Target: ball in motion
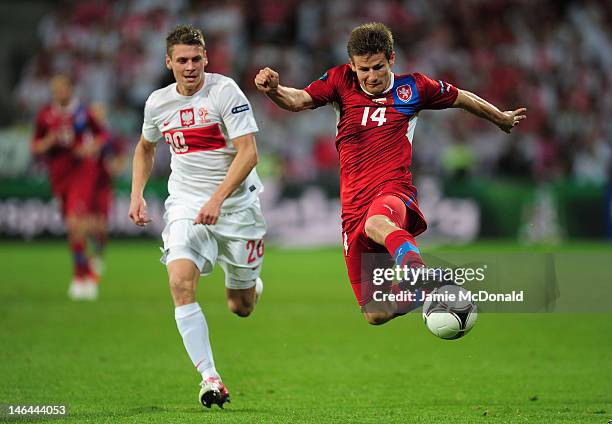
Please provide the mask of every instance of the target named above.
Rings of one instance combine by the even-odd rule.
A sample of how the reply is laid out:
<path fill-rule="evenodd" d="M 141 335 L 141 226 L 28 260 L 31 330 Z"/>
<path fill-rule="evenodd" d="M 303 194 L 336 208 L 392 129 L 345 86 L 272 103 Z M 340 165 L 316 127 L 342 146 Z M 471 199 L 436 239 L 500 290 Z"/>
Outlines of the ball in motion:
<path fill-rule="evenodd" d="M 450 340 L 462 337 L 470 331 L 475 324 L 477 317 L 477 306 L 471 299 L 470 293 L 462 287 L 454 285 L 445 285 L 432 291 L 423 304 L 423 317 L 425 324 L 431 333 L 440 338 Z"/>

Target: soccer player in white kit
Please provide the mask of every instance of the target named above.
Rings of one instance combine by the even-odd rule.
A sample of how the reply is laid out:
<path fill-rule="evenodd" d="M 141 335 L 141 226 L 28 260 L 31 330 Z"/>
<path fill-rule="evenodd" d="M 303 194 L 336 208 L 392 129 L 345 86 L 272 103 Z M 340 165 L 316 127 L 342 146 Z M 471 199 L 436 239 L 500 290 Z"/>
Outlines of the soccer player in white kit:
<path fill-rule="evenodd" d="M 204 38 L 200 30 L 190 25 L 178 25 L 166 37 L 166 66 L 173 72 L 176 82 L 151 94 L 145 105 L 142 134 L 134 152 L 132 189 L 129 216 L 136 225 L 145 226 L 149 221 L 143 192 L 152 169 L 157 142 L 163 139 L 171 148 L 171 173 L 168 184 L 169 196 L 165 203 L 165 228 L 162 234 L 164 249 L 162 261 L 167 267 L 171 292 L 175 306 L 175 319 L 189 357 L 202 376 L 199 401 L 208 408 L 214 403 L 221 407 L 229 400 L 229 393 L 216 370 L 210 345 L 206 320 L 196 298 L 196 288 L 199 277 L 210 273 L 217 261 L 224 270 L 228 307 L 235 314 L 245 317 L 251 313 L 264 285 L 259 278 L 264 252 L 263 238 L 266 229 L 258 198 L 262 185 L 256 173 L 257 152 L 254 134 L 258 129 L 248 100 L 233 80 L 220 74 L 204 73 L 207 62 Z"/>

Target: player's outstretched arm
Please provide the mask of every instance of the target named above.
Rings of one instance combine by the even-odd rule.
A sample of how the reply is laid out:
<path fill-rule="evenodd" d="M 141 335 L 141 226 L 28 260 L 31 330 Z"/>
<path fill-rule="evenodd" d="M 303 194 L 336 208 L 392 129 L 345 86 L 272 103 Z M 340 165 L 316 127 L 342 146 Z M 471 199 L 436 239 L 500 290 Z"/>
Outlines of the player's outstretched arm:
<path fill-rule="evenodd" d="M 507 133 L 522 120 L 526 118 L 526 108 L 520 108 L 513 111 L 501 111 L 493 105 L 475 94 L 465 90 L 458 90 L 459 93 L 452 107 L 461 108 L 470 112 L 477 116 L 488 120 L 496 125 L 502 130 Z"/>
<path fill-rule="evenodd" d="M 141 135 L 140 140 L 135 149 L 133 160 L 132 182 L 131 197 L 129 212 L 130 219 L 138 226 L 144 226 L 151 221 L 148 217 L 146 203 L 144 199 L 144 189 L 149 178 L 153 167 L 156 148 L 156 143 L 152 143 L 147 140 Z"/>
<path fill-rule="evenodd" d="M 254 80 L 256 86 L 259 91 L 265 94 L 276 104 L 283 109 L 295 112 L 301 111 L 306 109 L 310 109 L 315 105 L 310 95 L 304 90 L 297 89 L 280 85 L 279 80 L 279 73 L 267 67 L 259 71 Z"/>
<path fill-rule="evenodd" d="M 193 224 L 201 224 L 212 225 L 216 224 L 221 211 L 221 207 L 226 198 L 230 196 L 248 176 L 257 163 L 258 159 L 257 149 L 254 134 L 247 134 L 231 140 L 237 152 L 232 162 L 224 179 L 208 201 L 201 208 Z"/>

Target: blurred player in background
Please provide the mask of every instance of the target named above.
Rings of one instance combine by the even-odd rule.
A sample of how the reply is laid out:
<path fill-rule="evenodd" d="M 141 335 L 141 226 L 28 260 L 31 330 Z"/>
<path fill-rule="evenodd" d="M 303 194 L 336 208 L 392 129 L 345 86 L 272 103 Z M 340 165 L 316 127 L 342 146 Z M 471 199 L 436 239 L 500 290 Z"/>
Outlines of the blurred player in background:
<path fill-rule="evenodd" d="M 112 181 L 114 177 L 118 175 L 125 169 L 127 156 L 125 149 L 126 141 L 117 134 L 107 131 L 96 164 L 96 173 L 95 195 L 92 199 L 90 237 L 93 246 L 93 250 L 90 260 L 90 265 L 94 273 L 100 277 L 104 270 L 104 254 L 108 238 L 108 220 L 113 198 Z M 105 105 L 98 103 L 90 104 L 90 109 L 95 119 L 105 127 L 110 128 L 107 124 L 107 111 Z"/>
<path fill-rule="evenodd" d="M 259 276 L 263 259 L 263 238 L 266 229 L 258 198 L 262 185 L 255 170 L 257 151 L 254 134 L 258 129 L 248 100 L 232 79 L 221 75 L 203 72 L 208 63 L 202 31 L 190 25 L 179 25 L 169 33 L 166 39 L 166 65 L 173 73 L 176 82 L 151 94 L 145 105 L 142 135 L 134 153 L 132 190 L 129 216 L 136 225 L 143 226 L 149 222 L 143 192 L 152 169 L 157 142 L 162 139 L 171 147 L 171 172 L 168 184 L 169 196 L 165 203 L 164 253 L 162 261 L 167 267 L 171 292 L 175 306 L 175 320 L 188 354 L 202 378 L 199 401 L 208 408 L 214 403 L 221 406 L 229 400 L 229 393 L 215 367 L 209 337 L 208 326 L 200 305 L 196 301 L 196 288 L 200 275 L 210 274 L 217 260 L 224 270 L 228 307 L 235 314 L 245 317 L 251 313 L 263 286 Z M 242 366 L 249 367 L 247 360 Z"/>
<path fill-rule="evenodd" d="M 524 118 L 526 108 L 503 112 L 471 92 L 459 89 L 444 81 L 432 79 L 420 73 L 394 74 L 391 69 L 395 59 L 392 34 L 386 26 L 380 23 L 371 23 L 357 27 L 352 31 L 347 47 L 349 63 L 329 69 L 321 78 L 302 90 L 280 85 L 278 73 L 269 68 L 262 69 L 255 78 L 256 87 L 281 108 L 291 111 L 301 111 L 331 104 L 336 111 L 338 119 L 336 145 L 340 157 L 342 216 L 344 255 L 352 288 L 368 322 L 372 324 L 382 324 L 418 305 L 409 302 L 373 301 L 372 267 L 425 267 L 414 238 L 425 231 L 427 224 L 417 204 L 417 191 L 413 184 L 410 169 L 414 131 L 419 111 L 427 109 L 462 108 L 497 125 L 503 131 L 508 132 Z M 384 254 L 385 263 L 365 264 L 367 257 Z M 392 293 L 400 293 L 399 284 L 389 287 Z"/>
<path fill-rule="evenodd" d="M 68 238 L 73 260 L 73 277 L 68 293 L 73 300 L 93 300 L 97 298 L 98 288 L 98 278 L 91 268 L 87 253 L 86 238 L 90 230 L 92 209 L 97 175 L 96 166 L 100 152 L 106 138 L 106 132 L 88 107 L 82 104 L 74 97 L 71 80 L 66 75 L 57 75 L 51 81 L 52 102 L 41 110 L 37 116 L 32 146 L 33 155 L 43 158 L 48 168 L 49 177 L 53 194 L 59 203 L 68 234 Z"/>

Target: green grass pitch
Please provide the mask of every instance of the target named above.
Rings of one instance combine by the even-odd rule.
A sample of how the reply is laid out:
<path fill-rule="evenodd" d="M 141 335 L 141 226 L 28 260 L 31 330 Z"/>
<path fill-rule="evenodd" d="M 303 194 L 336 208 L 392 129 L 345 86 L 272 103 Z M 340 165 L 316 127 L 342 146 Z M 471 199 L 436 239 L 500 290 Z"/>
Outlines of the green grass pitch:
<path fill-rule="evenodd" d="M 166 276 L 155 241 L 110 242 L 99 302 L 74 304 L 65 297 L 70 274 L 67 248 L 60 241 L 31 243 L 5 242 L 0 244 L 0 404 L 69 404 L 69 417 L 54 422 L 255 423 L 259 422 L 484 423 L 606 423 L 612 420 L 612 314 L 482 314 L 470 335 L 457 341 L 441 341 L 428 333 L 419 314 L 406 315 L 382 327 L 368 326 L 356 306 L 346 275 L 340 248 L 306 251 L 267 249 L 264 271 L 265 292 L 253 315 L 246 319 L 233 316 L 225 306 L 222 273 L 201 280 L 198 298 L 208 320 L 216 364 L 231 392 L 232 402 L 225 410 L 206 410 L 197 403 L 198 375 L 190 362 L 176 330 Z M 577 248 L 612 253 L 609 245 L 586 245 Z"/>

